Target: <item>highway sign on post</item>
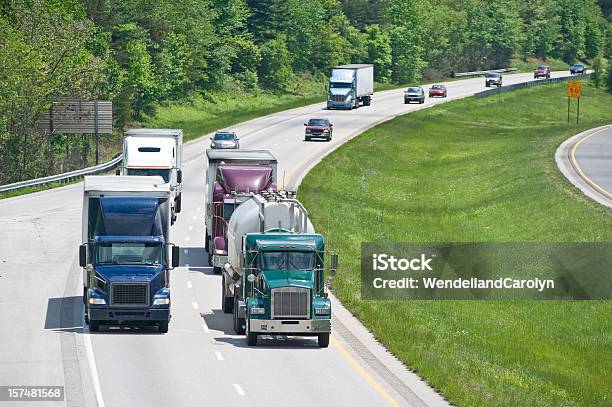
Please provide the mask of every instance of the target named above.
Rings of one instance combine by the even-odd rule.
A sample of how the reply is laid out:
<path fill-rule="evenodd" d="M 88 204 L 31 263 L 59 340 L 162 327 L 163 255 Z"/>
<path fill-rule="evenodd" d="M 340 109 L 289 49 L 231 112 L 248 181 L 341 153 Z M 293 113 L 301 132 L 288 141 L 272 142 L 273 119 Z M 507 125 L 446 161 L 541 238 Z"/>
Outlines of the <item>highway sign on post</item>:
<path fill-rule="evenodd" d="M 579 81 L 568 81 L 568 97 L 575 97 L 579 98 L 581 93 L 581 82 Z"/>
<path fill-rule="evenodd" d="M 41 116 L 38 121 L 38 126 L 41 131 L 48 134 L 67 133 L 86 133 L 95 135 L 96 147 L 96 166 L 99 162 L 99 134 L 108 134 L 112 133 L 112 101 L 90 101 L 75 99 L 61 99 L 53 103 L 50 109 Z"/>
<path fill-rule="evenodd" d="M 570 102 L 571 98 L 577 98 L 577 112 L 576 123 L 579 123 L 580 104 L 581 88 L 581 81 L 568 81 L 568 124 L 570 121 Z"/>

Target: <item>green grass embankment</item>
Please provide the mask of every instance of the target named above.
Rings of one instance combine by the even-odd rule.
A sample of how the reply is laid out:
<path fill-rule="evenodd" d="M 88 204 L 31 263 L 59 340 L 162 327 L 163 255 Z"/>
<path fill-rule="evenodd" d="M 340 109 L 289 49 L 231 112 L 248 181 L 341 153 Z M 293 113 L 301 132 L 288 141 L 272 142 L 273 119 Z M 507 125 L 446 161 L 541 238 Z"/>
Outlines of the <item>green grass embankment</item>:
<path fill-rule="evenodd" d="M 612 406 L 612 301 L 364 301 L 360 299 L 360 242 L 498 242 L 521 241 L 552 242 L 591 242 L 612 241 L 612 212 L 587 199 L 560 174 L 553 158 L 559 143 L 582 130 L 612 122 L 612 96 L 583 82 L 580 126 L 567 123 L 566 84 L 557 84 L 516 91 L 482 99 L 466 99 L 407 114 L 373 128 L 330 154 L 305 177 L 298 196 L 308 209 L 317 230 L 326 235 L 329 247 L 339 252 L 341 266 L 334 281 L 336 295 L 358 317 L 391 352 L 430 383 L 456 406 Z"/>

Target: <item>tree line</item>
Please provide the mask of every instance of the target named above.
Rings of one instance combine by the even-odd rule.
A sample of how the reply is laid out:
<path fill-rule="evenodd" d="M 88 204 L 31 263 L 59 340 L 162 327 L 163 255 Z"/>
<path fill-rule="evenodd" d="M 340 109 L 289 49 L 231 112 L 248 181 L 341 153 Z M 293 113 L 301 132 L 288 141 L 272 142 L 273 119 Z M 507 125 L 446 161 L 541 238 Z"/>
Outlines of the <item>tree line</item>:
<path fill-rule="evenodd" d="M 332 66 L 344 63 L 374 63 L 377 82 L 407 83 L 417 81 L 423 77 L 437 79 L 459 71 L 505 67 L 513 57 L 558 58 L 568 63 L 610 57 L 612 31 L 606 18 L 609 8 L 605 1 L 541 0 L 534 2 L 517 0 L 123 0 L 0 0 L 0 184 L 43 175 L 63 169 L 62 165 L 71 154 L 80 157 L 84 165 L 90 148 L 87 136 L 78 135 L 44 135 L 37 130 L 36 119 L 60 96 L 113 100 L 117 129 L 152 114 L 157 104 L 237 86 L 246 93 L 263 89 L 278 92 L 286 91 L 299 72 L 327 74 Z"/>

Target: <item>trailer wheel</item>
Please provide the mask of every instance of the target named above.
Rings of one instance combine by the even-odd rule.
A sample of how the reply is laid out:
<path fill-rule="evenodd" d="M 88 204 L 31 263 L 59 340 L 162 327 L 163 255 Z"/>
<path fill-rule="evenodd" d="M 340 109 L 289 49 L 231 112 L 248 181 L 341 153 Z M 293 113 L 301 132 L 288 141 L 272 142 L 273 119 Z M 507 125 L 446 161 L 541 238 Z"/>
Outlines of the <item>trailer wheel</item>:
<path fill-rule="evenodd" d="M 246 341 L 248 346 L 256 346 L 258 337 L 257 333 L 253 333 L 249 332 L 246 337 Z"/>
<path fill-rule="evenodd" d="M 318 343 L 319 347 L 323 348 L 327 348 L 329 346 L 330 338 L 330 333 L 322 333 L 318 335 Z"/>
<path fill-rule="evenodd" d="M 89 331 L 92 332 L 98 332 L 100 327 L 100 321 L 94 320 L 90 320 L 89 323 Z"/>
<path fill-rule="evenodd" d="M 233 301 L 233 297 L 226 297 L 225 294 L 225 276 L 223 273 L 222 278 L 222 308 L 223 312 L 228 314 L 233 312 L 233 308 L 234 303 Z"/>
<path fill-rule="evenodd" d="M 158 325 L 158 329 L 159 333 L 167 333 L 169 328 L 169 321 L 160 321 Z"/>
<path fill-rule="evenodd" d="M 176 213 L 180 213 L 181 212 L 182 202 L 182 194 L 183 193 L 179 194 L 176 200 L 175 207 L 175 211 Z"/>
<path fill-rule="evenodd" d="M 233 320 L 234 330 L 236 334 L 240 335 L 244 335 L 245 333 L 245 320 L 238 317 L 238 313 L 239 309 L 238 300 L 235 296 L 234 298 L 233 307 Z"/>

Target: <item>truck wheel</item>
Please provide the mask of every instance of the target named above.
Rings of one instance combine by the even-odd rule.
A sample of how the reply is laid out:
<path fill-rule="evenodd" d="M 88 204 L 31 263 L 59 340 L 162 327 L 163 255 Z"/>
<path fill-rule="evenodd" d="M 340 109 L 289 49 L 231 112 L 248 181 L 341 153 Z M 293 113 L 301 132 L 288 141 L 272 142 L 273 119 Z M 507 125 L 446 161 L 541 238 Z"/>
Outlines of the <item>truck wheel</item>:
<path fill-rule="evenodd" d="M 158 329 L 159 333 L 167 333 L 168 331 L 169 325 L 169 321 L 160 321 L 158 325 Z"/>
<path fill-rule="evenodd" d="M 100 321 L 94 320 L 90 320 L 89 323 L 89 331 L 92 332 L 98 332 L 100 327 Z"/>
<path fill-rule="evenodd" d="M 223 312 L 228 314 L 232 313 L 234 304 L 233 301 L 233 297 L 226 297 L 225 294 L 225 275 L 222 275 L 222 308 Z"/>
<path fill-rule="evenodd" d="M 329 346 L 330 338 L 330 333 L 322 333 L 318 335 L 318 343 L 319 347 L 323 348 L 327 348 Z"/>
<path fill-rule="evenodd" d="M 182 202 L 182 193 L 177 197 L 175 205 L 175 211 L 176 213 L 180 213 L 181 212 Z"/>
<path fill-rule="evenodd" d="M 248 346 L 256 346 L 258 337 L 257 333 L 253 333 L 249 332 L 246 337 L 246 341 Z"/>
<path fill-rule="evenodd" d="M 233 309 L 233 320 L 234 330 L 236 334 L 240 335 L 244 335 L 245 333 L 245 320 L 241 318 L 238 317 L 238 313 L 239 307 L 237 298 L 234 298 Z"/>

